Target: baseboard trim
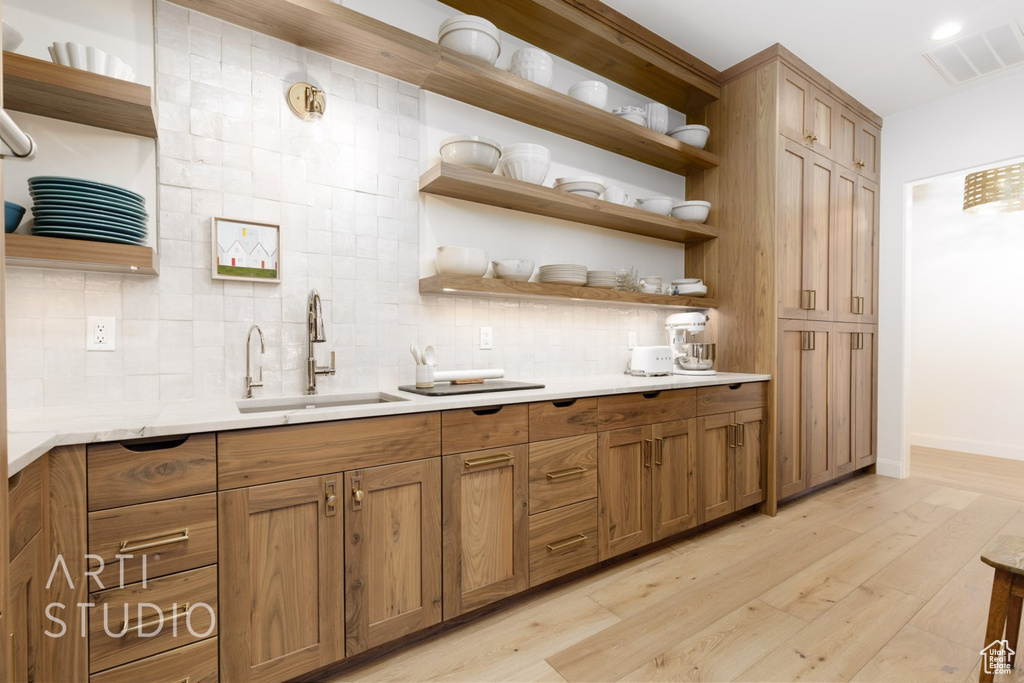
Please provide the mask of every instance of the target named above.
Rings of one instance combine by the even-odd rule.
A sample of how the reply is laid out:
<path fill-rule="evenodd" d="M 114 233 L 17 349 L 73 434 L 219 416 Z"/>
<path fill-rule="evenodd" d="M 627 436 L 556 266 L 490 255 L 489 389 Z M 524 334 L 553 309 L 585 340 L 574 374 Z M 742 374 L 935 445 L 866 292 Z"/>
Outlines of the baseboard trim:
<path fill-rule="evenodd" d="M 895 478 L 905 478 L 903 463 L 896 461 L 888 461 L 880 459 L 876 461 L 876 475 L 885 476 Z"/>
<path fill-rule="evenodd" d="M 918 446 L 950 451 L 982 455 L 1020 461 L 1024 461 L 1024 447 L 1002 443 L 917 433 L 911 433 L 907 436 L 911 446 Z"/>

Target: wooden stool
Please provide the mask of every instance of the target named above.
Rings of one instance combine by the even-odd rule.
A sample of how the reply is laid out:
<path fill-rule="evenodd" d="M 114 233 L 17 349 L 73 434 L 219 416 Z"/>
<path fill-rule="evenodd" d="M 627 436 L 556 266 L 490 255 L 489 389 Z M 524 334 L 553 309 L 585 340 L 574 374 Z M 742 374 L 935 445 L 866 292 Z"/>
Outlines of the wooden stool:
<path fill-rule="evenodd" d="M 1022 606 L 1024 606 L 1024 537 L 1010 536 L 999 536 L 994 545 L 981 555 L 981 560 L 995 569 L 984 647 L 988 646 L 1003 639 L 1005 630 L 1005 639 L 1011 649 L 1017 647 L 1021 622 Z M 994 677 L 993 673 L 986 673 L 983 661 L 979 682 L 991 683 Z M 1014 664 L 1014 654 L 1008 654 L 1008 663 L 1011 668 Z"/>

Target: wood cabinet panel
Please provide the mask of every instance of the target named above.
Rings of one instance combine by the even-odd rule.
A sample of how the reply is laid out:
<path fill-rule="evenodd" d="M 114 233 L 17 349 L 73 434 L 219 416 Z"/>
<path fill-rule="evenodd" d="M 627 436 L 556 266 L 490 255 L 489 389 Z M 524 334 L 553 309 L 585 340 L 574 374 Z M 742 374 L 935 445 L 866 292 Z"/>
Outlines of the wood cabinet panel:
<path fill-rule="evenodd" d="M 9 645 L 10 667 L 0 671 L 6 671 L 13 681 L 46 681 L 41 656 L 41 647 L 44 640 L 44 626 L 42 621 L 45 605 L 43 598 L 47 574 L 43 559 L 43 533 L 37 533 L 23 545 L 19 553 L 11 560 L 8 572 L 8 610 L 3 620 L 5 630 L 10 634 Z"/>
<path fill-rule="evenodd" d="M 12 476 L 7 483 L 8 496 L 9 544 L 9 557 L 13 560 L 36 534 L 43 529 L 45 523 L 47 476 L 47 458 L 43 457 L 37 460 L 21 471 Z"/>
<path fill-rule="evenodd" d="M 830 365 L 831 357 L 829 351 L 831 324 L 805 321 L 781 321 L 779 327 L 779 354 L 776 393 L 777 397 L 776 440 L 778 469 L 779 497 L 785 498 L 831 478 L 834 474 L 834 460 L 830 441 L 829 408 Z"/>
<path fill-rule="evenodd" d="M 857 305 L 854 278 L 854 266 L 857 187 L 858 177 L 853 171 L 837 168 L 835 173 L 834 208 L 832 270 L 835 295 L 834 316 L 836 320 L 856 321 Z"/>
<path fill-rule="evenodd" d="M 90 594 L 89 630 L 90 672 L 96 672 L 196 642 L 217 633 L 217 568 L 207 567 L 162 578 Z"/>
<path fill-rule="evenodd" d="M 779 87 L 778 100 L 779 132 L 784 136 L 803 145 L 811 131 L 812 124 L 808 117 L 812 95 L 811 90 L 812 86 L 808 80 L 787 67 L 780 65 L 779 70 Z"/>
<path fill-rule="evenodd" d="M 89 679 L 90 683 L 137 683 L 144 680 L 150 683 L 215 683 L 219 682 L 218 655 L 218 639 L 213 637 L 208 639 L 91 675 Z"/>
<path fill-rule="evenodd" d="M 329 491 L 338 492 L 344 480 L 341 473 L 227 491 L 219 494 L 220 558 L 218 567 L 222 601 L 220 630 L 221 646 L 221 677 L 228 681 L 277 681 L 291 678 L 342 659 L 345 655 L 344 612 L 344 507 L 337 499 L 328 505 Z"/>
<path fill-rule="evenodd" d="M 790 319 L 806 319 L 804 284 L 804 267 L 805 233 L 810 230 L 806 225 L 808 212 L 805 207 L 807 196 L 806 180 L 811 162 L 811 153 L 800 145 L 780 139 L 778 177 L 776 269 L 777 295 L 777 313 L 779 317 Z"/>
<path fill-rule="evenodd" d="M 571 437 L 529 444 L 529 491 L 530 515 L 596 497 L 598 474 L 597 451 L 597 434 Z"/>
<path fill-rule="evenodd" d="M 214 434 L 200 434 L 191 436 L 142 440 L 117 443 L 90 444 L 87 449 L 88 503 L 91 511 L 199 494 L 215 491 L 217 486 L 216 453 L 216 439 Z"/>
<path fill-rule="evenodd" d="M 529 440 L 529 426 L 528 405 L 520 404 L 445 411 L 441 415 L 441 452 L 445 455 L 508 446 L 525 443 Z"/>
<path fill-rule="evenodd" d="M 880 129 L 865 119 L 858 117 L 857 121 L 855 154 L 854 165 L 856 171 L 863 176 L 871 181 L 878 182 L 880 171 L 880 157 L 879 153 L 880 143 Z"/>
<path fill-rule="evenodd" d="M 854 352 L 853 361 L 852 426 L 855 462 L 858 469 L 875 463 L 877 459 L 877 373 L 878 354 L 877 339 L 877 326 L 866 326 L 860 326 L 857 348 Z"/>
<path fill-rule="evenodd" d="M 687 419 L 696 416 L 696 389 L 691 389 L 624 394 L 598 397 L 598 425 L 600 430 L 618 429 L 645 425 L 660 422 L 668 422 Z"/>
<path fill-rule="evenodd" d="M 697 426 L 698 443 L 699 499 L 698 519 L 703 524 L 735 511 L 734 491 L 735 487 L 734 456 L 732 451 L 735 447 L 735 426 L 732 413 L 727 413 L 699 418 Z"/>
<path fill-rule="evenodd" d="M 838 141 L 835 127 L 836 121 L 836 112 L 840 109 L 840 105 L 831 97 L 812 85 L 809 103 L 810 109 L 809 116 L 811 137 L 807 140 L 811 149 L 831 160 L 835 157 L 836 146 Z"/>
<path fill-rule="evenodd" d="M 595 433 L 597 429 L 597 397 L 590 397 L 529 404 L 529 441 L 542 441 L 559 438 Z"/>
<path fill-rule="evenodd" d="M 215 493 L 143 504 L 89 513 L 89 552 L 102 559 L 103 569 L 97 576 L 105 588 L 143 580 L 143 557 L 146 557 L 145 575 L 152 578 L 207 565 L 217 563 L 217 497 Z M 118 558 L 118 554 L 134 556 L 123 561 L 123 571 Z M 93 571 L 99 567 L 99 560 L 89 559 Z"/>
<path fill-rule="evenodd" d="M 836 120 L 834 128 L 836 133 L 835 161 L 847 169 L 856 170 L 857 151 L 856 146 L 859 117 L 847 108 L 841 106 L 836 109 Z"/>
<path fill-rule="evenodd" d="M 603 560 L 646 545 L 653 540 L 650 515 L 651 463 L 653 441 L 650 426 L 615 430 L 599 434 L 598 451 L 599 479 L 598 483 L 599 521 L 598 537 L 599 559 Z"/>
<path fill-rule="evenodd" d="M 858 309 L 857 321 L 864 323 L 878 323 L 878 293 L 877 288 L 879 261 L 879 208 L 878 185 L 864 178 L 858 178 L 856 191 L 854 231 L 853 235 L 852 256 L 853 284 L 852 295 L 858 297 Z"/>
<path fill-rule="evenodd" d="M 756 408 L 736 412 L 733 419 L 739 430 L 736 440 L 735 457 L 735 509 L 739 510 L 759 503 L 765 500 L 766 473 L 765 466 L 767 452 L 768 424 L 766 408 Z"/>
<path fill-rule="evenodd" d="M 416 414 L 348 420 L 313 424 L 262 428 L 218 433 L 218 487 L 222 490 L 327 474 L 340 471 L 416 460 L 438 455 L 440 451 L 441 422 L 439 413 Z"/>
<path fill-rule="evenodd" d="M 834 460 L 831 448 L 829 418 L 829 345 L 831 339 L 830 326 L 809 326 L 808 333 L 812 348 L 803 351 L 802 367 L 803 381 L 803 424 L 805 432 L 805 459 L 808 465 L 807 486 L 812 487 L 834 477 Z"/>
<path fill-rule="evenodd" d="M 653 540 L 659 540 L 686 530 L 698 524 L 697 494 L 698 471 L 697 458 L 697 419 L 653 425 L 652 432 L 654 441 L 653 464 L 651 471 L 651 506 Z"/>
<path fill-rule="evenodd" d="M 832 286 L 831 265 L 832 261 L 833 183 L 834 164 L 825 157 L 815 154 L 808 168 L 809 174 L 806 179 L 805 204 L 808 214 L 805 221 L 804 248 L 803 252 L 804 290 L 810 292 L 810 301 L 805 303 L 808 320 L 831 320 Z"/>
<path fill-rule="evenodd" d="M 598 512 L 596 499 L 582 502 L 530 516 L 530 586 L 536 586 L 556 578 L 598 563 Z"/>
<path fill-rule="evenodd" d="M 527 445 L 444 456 L 442 473 L 444 586 L 444 618 L 448 619 L 524 590 L 529 586 L 528 470 L 529 465 Z"/>
<path fill-rule="evenodd" d="M 834 471 L 836 477 L 856 470 L 856 462 L 853 427 L 850 420 L 853 413 L 854 388 L 855 380 L 853 367 L 856 325 L 844 324 L 837 324 L 834 331 L 831 350 L 833 355 L 832 380 L 832 391 L 830 408 L 831 416 L 831 426 L 835 466 Z"/>
<path fill-rule="evenodd" d="M 346 652 L 350 656 L 440 622 L 442 614 L 441 555 L 441 462 L 439 457 L 412 462 L 347 472 L 342 497 L 346 507 Z"/>
<path fill-rule="evenodd" d="M 698 388 L 698 416 L 710 415 L 762 407 L 767 406 L 768 394 L 768 382 L 751 382 L 739 384 L 725 385 Z"/>

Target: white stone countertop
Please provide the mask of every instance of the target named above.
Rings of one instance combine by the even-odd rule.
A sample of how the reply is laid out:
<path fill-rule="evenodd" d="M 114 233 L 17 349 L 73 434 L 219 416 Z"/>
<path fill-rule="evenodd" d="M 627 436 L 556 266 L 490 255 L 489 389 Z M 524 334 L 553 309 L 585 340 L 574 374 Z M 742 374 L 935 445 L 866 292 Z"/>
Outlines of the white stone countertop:
<path fill-rule="evenodd" d="M 646 378 L 615 375 L 543 381 L 544 389 L 519 390 L 440 397 L 429 397 L 392 389 L 384 389 L 383 393 L 401 397 L 403 401 L 352 406 L 293 409 L 242 414 L 233 399 L 202 399 L 161 402 L 10 410 L 8 448 L 9 476 L 17 473 L 54 447 L 99 442 L 328 421 L 550 400 L 763 381 L 770 380 L 770 375 L 719 373 L 709 377 L 675 376 Z M 253 403 L 269 398 L 257 395 Z"/>

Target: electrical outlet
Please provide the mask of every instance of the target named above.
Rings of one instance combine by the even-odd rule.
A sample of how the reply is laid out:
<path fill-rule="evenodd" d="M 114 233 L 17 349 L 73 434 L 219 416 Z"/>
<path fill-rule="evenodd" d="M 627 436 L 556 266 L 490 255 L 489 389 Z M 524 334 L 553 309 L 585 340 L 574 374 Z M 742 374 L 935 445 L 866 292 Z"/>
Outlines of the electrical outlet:
<path fill-rule="evenodd" d="M 112 317 L 91 316 L 87 318 L 87 332 L 86 347 L 87 351 L 115 351 L 116 318 Z"/>
<path fill-rule="evenodd" d="M 632 350 L 637 344 L 637 335 L 636 331 L 629 331 L 628 336 L 628 350 Z"/>
<path fill-rule="evenodd" d="M 480 349 L 486 350 L 493 349 L 493 332 L 492 327 L 480 327 Z"/>

